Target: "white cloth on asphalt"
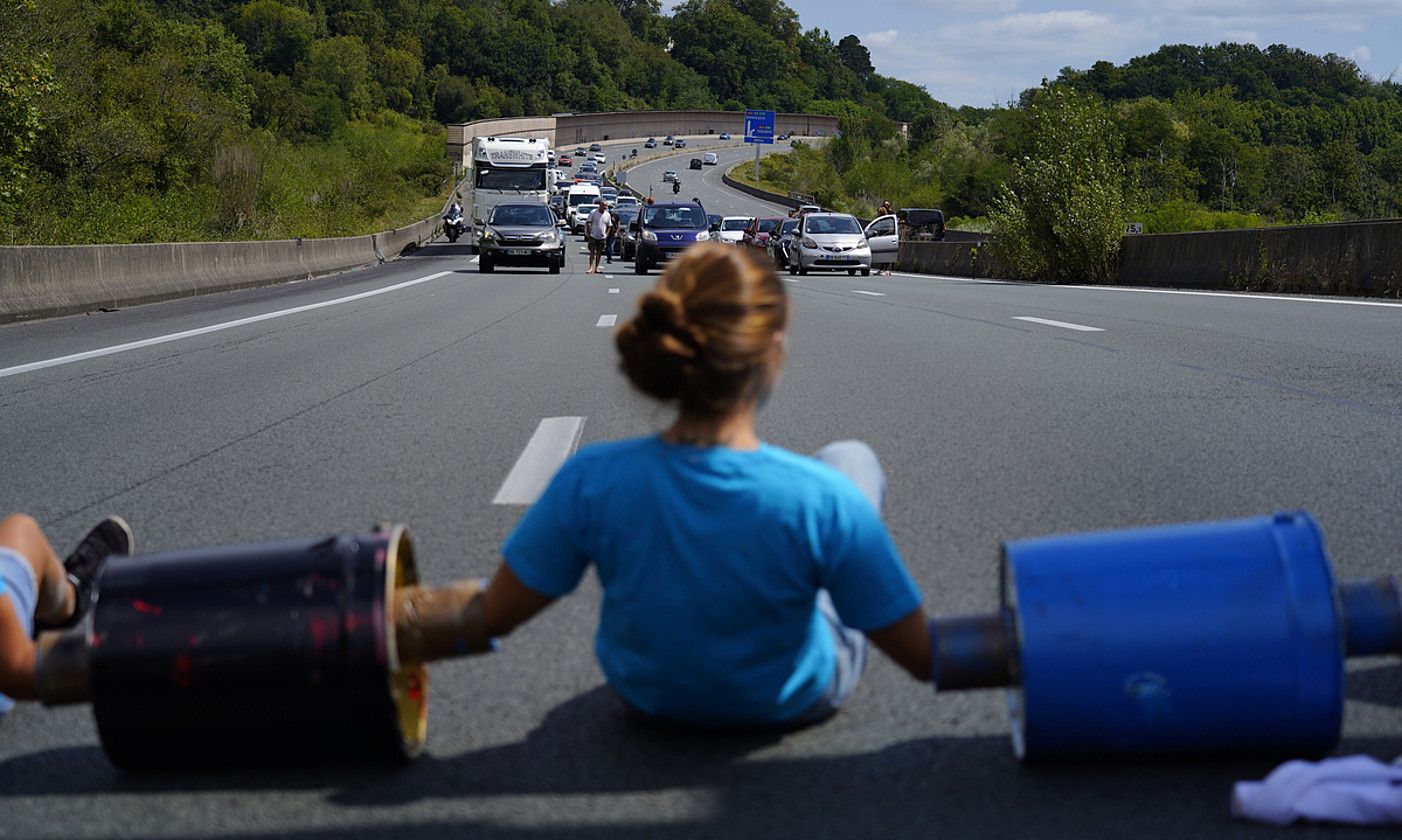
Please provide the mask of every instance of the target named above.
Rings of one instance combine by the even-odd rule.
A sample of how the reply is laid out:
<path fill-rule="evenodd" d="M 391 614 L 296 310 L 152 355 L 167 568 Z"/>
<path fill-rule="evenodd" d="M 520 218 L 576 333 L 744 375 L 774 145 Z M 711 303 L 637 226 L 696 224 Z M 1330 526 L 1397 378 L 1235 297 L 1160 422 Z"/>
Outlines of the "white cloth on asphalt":
<path fill-rule="evenodd" d="M 1300 819 L 1313 821 L 1361 825 L 1402 824 L 1402 757 L 1389 766 L 1369 756 L 1349 756 L 1314 762 L 1296 760 L 1287 762 L 1274 770 L 1262 782 L 1245 781 L 1234 784 L 1231 806 L 1233 817 L 1284 826 Z"/>

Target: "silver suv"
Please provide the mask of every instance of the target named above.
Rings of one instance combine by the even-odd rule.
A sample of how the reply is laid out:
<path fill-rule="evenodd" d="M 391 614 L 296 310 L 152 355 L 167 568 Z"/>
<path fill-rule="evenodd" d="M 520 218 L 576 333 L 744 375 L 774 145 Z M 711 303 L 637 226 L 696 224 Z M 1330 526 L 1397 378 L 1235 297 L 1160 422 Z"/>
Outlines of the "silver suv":
<path fill-rule="evenodd" d="M 872 260 L 871 249 L 863 228 L 856 218 L 848 213 L 807 213 L 803 216 L 790 247 L 788 268 L 790 274 L 806 275 L 811 270 L 846 270 L 850 276 L 860 271 L 864 277 L 870 275 Z"/>
<path fill-rule="evenodd" d="M 539 266 L 547 268 L 551 274 L 559 274 L 565 263 L 565 238 L 557 229 L 557 217 L 545 204 L 525 203 L 498 204 L 491 212 L 479 243 L 479 271 L 490 274 L 498 266 Z"/>

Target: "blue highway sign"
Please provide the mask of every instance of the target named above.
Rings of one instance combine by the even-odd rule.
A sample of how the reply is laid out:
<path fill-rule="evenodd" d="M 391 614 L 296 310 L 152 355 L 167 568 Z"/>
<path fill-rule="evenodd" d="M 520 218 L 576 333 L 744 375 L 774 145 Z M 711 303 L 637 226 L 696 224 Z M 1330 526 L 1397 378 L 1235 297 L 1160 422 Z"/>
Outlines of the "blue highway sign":
<path fill-rule="evenodd" d="M 768 110 L 750 110 L 745 111 L 745 131 L 744 142 L 749 143 L 772 144 L 774 140 L 775 112 Z"/>

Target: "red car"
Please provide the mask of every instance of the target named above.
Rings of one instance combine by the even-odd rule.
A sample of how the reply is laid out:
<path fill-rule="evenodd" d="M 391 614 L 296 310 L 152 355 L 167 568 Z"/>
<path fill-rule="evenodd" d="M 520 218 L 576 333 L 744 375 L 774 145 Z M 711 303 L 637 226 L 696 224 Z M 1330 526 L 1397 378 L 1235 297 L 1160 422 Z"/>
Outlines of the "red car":
<path fill-rule="evenodd" d="M 746 245 L 767 253 L 770 236 L 777 230 L 786 218 L 781 216 L 771 216 L 769 217 L 759 217 L 753 220 L 742 234 L 741 244 Z"/>
<path fill-rule="evenodd" d="M 573 160 L 572 156 L 567 155 L 563 155 L 558 158 L 559 165 L 564 166 L 573 166 Z"/>

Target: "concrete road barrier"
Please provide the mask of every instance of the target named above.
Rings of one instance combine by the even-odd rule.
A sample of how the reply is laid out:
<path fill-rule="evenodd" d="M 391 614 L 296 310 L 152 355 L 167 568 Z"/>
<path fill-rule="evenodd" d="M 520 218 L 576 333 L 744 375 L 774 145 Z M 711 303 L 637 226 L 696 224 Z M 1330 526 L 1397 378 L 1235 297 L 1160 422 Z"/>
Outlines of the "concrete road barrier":
<path fill-rule="evenodd" d="M 1123 239 L 1117 285 L 1130 286 L 1402 297 L 1402 220 L 1376 221 L 1254 229 L 1128 236 Z M 904 271 L 974 278 L 1008 277 L 985 242 L 901 242 L 897 266 Z"/>
<path fill-rule="evenodd" d="M 441 221 L 435 216 L 404 227 L 360 237 L 215 243 L 172 243 L 121 245 L 29 246 L 0 247 L 0 323 L 160 301 L 192 295 L 264 285 L 342 271 L 395 258 L 435 236 Z"/>

